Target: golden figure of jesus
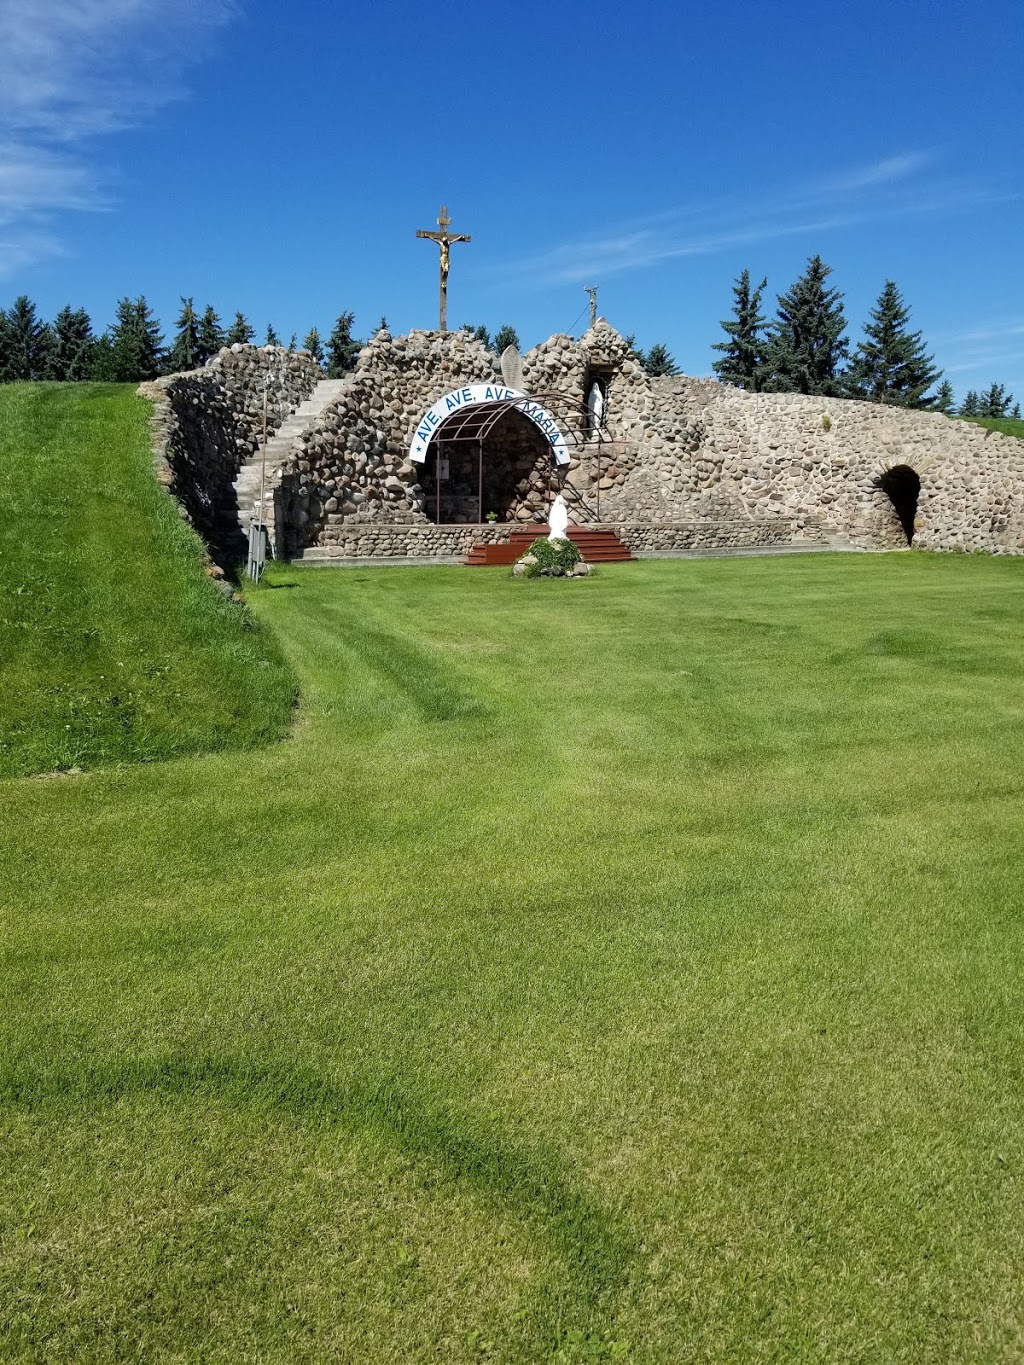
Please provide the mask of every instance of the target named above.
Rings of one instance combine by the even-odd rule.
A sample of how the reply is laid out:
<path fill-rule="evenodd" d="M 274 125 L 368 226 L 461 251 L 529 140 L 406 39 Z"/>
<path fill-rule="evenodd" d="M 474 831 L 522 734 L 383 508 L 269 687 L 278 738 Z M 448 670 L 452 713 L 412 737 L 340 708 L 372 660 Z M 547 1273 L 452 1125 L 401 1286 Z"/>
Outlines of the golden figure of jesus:
<path fill-rule="evenodd" d="M 442 205 L 437 222 L 441 232 L 417 230 L 416 236 L 434 241 L 439 245 L 440 253 L 439 330 L 447 331 L 447 284 L 450 267 L 450 244 L 457 242 L 471 242 L 471 236 L 460 234 L 449 234 L 448 229 L 450 222 L 446 206 Z"/>

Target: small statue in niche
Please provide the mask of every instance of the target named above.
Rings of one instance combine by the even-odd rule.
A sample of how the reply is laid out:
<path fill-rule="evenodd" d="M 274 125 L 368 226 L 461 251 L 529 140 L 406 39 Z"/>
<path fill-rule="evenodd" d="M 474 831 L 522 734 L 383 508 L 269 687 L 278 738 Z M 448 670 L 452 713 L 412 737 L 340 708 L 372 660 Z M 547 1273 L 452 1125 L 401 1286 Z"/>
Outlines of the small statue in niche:
<path fill-rule="evenodd" d="M 590 415 L 591 432 L 598 432 L 603 424 L 603 418 L 605 407 L 605 400 L 604 393 L 599 382 L 595 379 L 591 385 L 587 399 L 587 405 Z"/>

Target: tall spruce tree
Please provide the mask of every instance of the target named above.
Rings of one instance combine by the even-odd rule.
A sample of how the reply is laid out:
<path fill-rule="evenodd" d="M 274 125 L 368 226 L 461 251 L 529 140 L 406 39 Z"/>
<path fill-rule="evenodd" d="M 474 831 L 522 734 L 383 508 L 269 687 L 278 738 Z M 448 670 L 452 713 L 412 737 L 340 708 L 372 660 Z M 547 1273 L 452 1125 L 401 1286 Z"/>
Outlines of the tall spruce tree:
<path fill-rule="evenodd" d="M 267 324 L 264 346 L 281 346 L 281 341 L 272 324 L 272 323 Z"/>
<path fill-rule="evenodd" d="M 10 382 L 12 378 L 11 369 L 7 315 L 4 309 L 0 308 L 0 383 Z"/>
<path fill-rule="evenodd" d="M 944 379 L 937 390 L 933 404 L 933 409 L 947 416 L 952 416 L 956 412 L 955 401 L 955 396 L 952 384 L 948 379 Z"/>
<path fill-rule="evenodd" d="M 968 390 L 959 410 L 959 415 L 963 417 L 976 417 L 981 415 L 981 404 L 978 393 L 973 390 Z"/>
<path fill-rule="evenodd" d="M 503 324 L 495 333 L 492 344 L 493 352 L 499 356 L 510 346 L 520 349 L 520 339 L 515 328 L 509 324 Z"/>
<path fill-rule="evenodd" d="M 344 312 L 339 315 L 327 344 L 327 375 L 331 378 L 337 378 L 354 369 L 363 342 L 353 339 L 351 333 L 354 317 L 353 312 Z"/>
<path fill-rule="evenodd" d="M 199 324 L 194 309 L 192 297 L 181 296 L 181 310 L 175 324 L 176 330 L 167 361 L 168 372 L 174 373 L 193 370 L 201 365 L 199 333 Z"/>
<path fill-rule="evenodd" d="M 68 382 L 80 382 L 91 377 L 93 368 L 95 340 L 89 315 L 84 308 L 73 310 L 68 303 L 58 312 L 52 324 L 53 344 L 48 360 L 47 378 Z"/>
<path fill-rule="evenodd" d="M 389 331 L 388 322 L 386 316 L 382 315 L 377 327 L 376 332 Z"/>
<path fill-rule="evenodd" d="M 230 346 L 234 344 L 251 344 L 255 338 L 256 332 L 243 313 L 236 311 L 235 319 L 226 336 L 225 343 Z"/>
<path fill-rule="evenodd" d="M 1014 400 L 1013 395 L 1007 393 L 1004 384 L 993 382 L 986 391 L 979 395 L 979 415 L 991 418 L 1004 418 L 1008 415 L 1010 407 Z"/>
<path fill-rule="evenodd" d="M 323 367 L 325 355 L 323 345 L 317 327 L 312 327 L 303 342 L 303 348 L 310 353 L 319 366 Z"/>
<path fill-rule="evenodd" d="M 160 373 L 164 353 L 159 321 L 155 317 L 143 295 L 133 300 L 127 297 L 118 301 L 114 323 L 110 330 L 111 355 L 110 360 L 111 378 L 116 382 L 138 382 L 151 380 Z"/>
<path fill-rule="evenodd" d="M 1021 410 L 1019 401 L 1016 401 L 1010 415 L 1013 420 L 1021 421 Z"/>
<path fill-rule="evenodd" d="M 491 339 L 489 331 L 485 326 L 481 325 L 476 326 L 467 323 L 462 326 L 461 330 L 468 333 L 472 337 L 479 341 L 486 347 L 491 348 Z"/>
<path fill-rule="evenodd" d="M 90 350 L 88 380 L 95 382 L 115 382 L 115 367 L 113 343 L 109 331 L 105 331 L 95 340 Z"/>
<path fill-rule="evenodd" d="M 52 335 L 44 322 L 38 318 L 34 304 L 26 294 L 17 297 L 5 315 L 4 328 L 4 368 L 8 379 L 16 382 L 38 380 L 45 376 L 52 345 Z"/>
<path fill-rule="evenodd" d="M 857 346 L 849 371 L 851 395 L 873 402 L 918 409 L 930 407 L 934 400 L 926 397 L 927 392 L 941 375 L 926 351 L 920 331 L 910 332 L 908 328 L 910 314 L 895 283 L 888 279 L 864 327 L 864 338 Z"/>
<path fill-rule="evenodd" d="M 642 367 L 645 361 L 644 351 L 636 346 L 636 337 L 635 333 L 630 333 L 624 339 L 627 350 L 628 357 Z"/>
<path fill-rule="evenodd" d="M 843 396 L 848 390 L 844 367 L 850 356 L 842 298 L 840 290 L 828 288 L 826 282 L 831 270 L 817 254 L 809 258 L 806 271 L 784 295 L 778 296 L 778 310 L 767 341 L 765 389 L 780 392 L 798 392 L 811 395 Z"/>
<path fill-rule="evenodd" d="M 756 289 L 751 289 L 749 269 L 744 269 L 733 285 L 734 297 L 733 319 L 722 321 L 721 326 L 728 336 L 728 341 L 713 344 L 712 349 L 723 353 L 722 358 L 714 361 L 712 368 L 722 382 L 753 392 L 761 390 L 765 376 L 767 318 L 759 311 L 768 280 L 764 277 Z"/>
<path fill-rule="evenodd" d="M 643 363 L 644 371 L 652 377 L 678 375 L 679 369 L 664 343 L 655 343 L 646 353 Z"/>
<path fill-rule="evenodd" d="M 226 341 L 225 333 L 220 319 L 212 305 L 207 304 L 199 321 L 197 339 L 198 364 L 203 365 L 220 351 Z"/>

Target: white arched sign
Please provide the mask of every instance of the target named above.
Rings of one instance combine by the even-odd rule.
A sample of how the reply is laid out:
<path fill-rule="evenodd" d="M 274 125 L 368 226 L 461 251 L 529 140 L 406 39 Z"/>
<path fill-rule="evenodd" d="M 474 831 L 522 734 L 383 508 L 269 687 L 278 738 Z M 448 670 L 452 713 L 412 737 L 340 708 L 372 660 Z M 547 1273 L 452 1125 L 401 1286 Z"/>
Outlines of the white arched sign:
<path fill-rule="evenodd" d="M 540 405 L 518 390 L 497 384 L 472 384 L 453 391 L 440 398 L 417 423 L 410 446 L 409 457 L 415 463 L 425 462 L 430 441 L 445 419 L 455 411 L 478 404 L 516 398 L 524 400 L 511 406 L 516 411 L 522 412 L 543 434 L 550 445 L 555 464 L 562 465 L 569 463 L 570 458 L 565 439 L 554 417 Z"/>

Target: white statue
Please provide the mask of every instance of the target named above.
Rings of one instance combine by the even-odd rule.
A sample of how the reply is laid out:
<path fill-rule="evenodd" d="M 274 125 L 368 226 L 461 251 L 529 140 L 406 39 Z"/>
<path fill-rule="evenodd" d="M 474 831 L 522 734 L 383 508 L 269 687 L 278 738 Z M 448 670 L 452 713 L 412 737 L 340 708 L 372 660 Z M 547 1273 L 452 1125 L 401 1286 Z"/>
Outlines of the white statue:
<path fill-rule="evenodd" d="M 587 404 L 591 417 L 591 430 L 596 431 L 601 427 L 602 423 L 605 404 L 604 394 L 598 382 L 594 381 L 591 386 L 587 400 Z"/>
<path fill-rule="evenodd" d="M 568 511 L 567 505 L 560 492 L 555 498 L 551 506 L 548 520 L 549 530 L 548 540 L 552 542 L 567 539 Z"/>

